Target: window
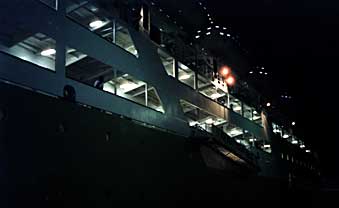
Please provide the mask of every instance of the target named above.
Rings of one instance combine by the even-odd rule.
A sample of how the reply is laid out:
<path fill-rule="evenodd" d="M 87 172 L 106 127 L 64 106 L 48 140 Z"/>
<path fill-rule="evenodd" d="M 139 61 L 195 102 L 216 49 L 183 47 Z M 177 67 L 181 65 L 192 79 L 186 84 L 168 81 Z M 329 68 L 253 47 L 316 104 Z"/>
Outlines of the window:
<path fill-rule="evenodd" d="M 195 75 L 194 71 L 193 71 L 185 65 L 179 62 L 178 65 L 178 80 L 183 83 L 189 86 L 194 89 L 195 89 Z"/>
<path fill-rule="evenodd" d="M 228 107 L 233 111 L 241 115 L 242 115 L 242 105 L 240 100 L 231 95 L 229 95 L 229 105 Z"/>
<path fill-rule="evenodd" d="M 251 120 L 253 120 L 253 114 L 252 116 L 253 111 L 251 107 L 243 103 L 243 116 L 248 119 Z"/>
<path fill-rule="evenodd" d="M 22 33 L 18 34 L 12 34 L 11 38 L 2 43 L 5 45 L 0 45 L 0 49 L 1 51 L 16 57 L 22 60 L 32 63 L 48 70 L 55 71 L 56 47 L 56 41 L 52 38 L 51 38 L 44 34 L 40 33 L 33 34 L 27 33 Z"/>
<path fill-rule="evenodd" d="M 158 51 L 158 52 L 160 56 L 160 58 L 164 67 L 166 71 L 169 76 L 175 77 L 175 62 L 174 58 L 169 55 L 165 52 L 159 48 Z"/>
<path fill-rule="evenodd" d="M 253 108 L 252 111 L 253 115 L 252 120 L 257 124 L 261 126 L 263 126 L 261 114 L 256 110 Z"/>
<path fill-rule="evenodd" d="M 198 107 L 184 100 L 180 100 L 180 104 L 182 108 L 183 112 L 186 117 L 188 121 L 190 126 L 198 126 L 203 129 L 209 132 L 213 131 L 212 130 L 212 126 L 218 126 L 226 122 L 224 119 L 213 115 L 205 110 Z"/>
<path fill-rule="evenodd" d="M 66 75 L 67 77 L 83 83 L 91 86 L 95 86 L 95 84 L 97 88 L 103 88 L 103 84 L 110 79 L 113 75 L 113 71 L 112 67 L 108 65 L 73 48 L 66 47 L 66 59 L 65 63 L 66 71 Z M 97 86 L 99 80 L 101 83 L 101 87 Z"/>
<path fill-rule="evenodd" d="M 75 49 L 67 47 L 66 53 L 66 75 L 70 78 L 91 86 L 95 87 L 99 89 L 115 95 L 119 96 L 150 108 L 160 112 L 164 113 L 163 106 L 157 91 L 154 87 L 128 74 L 118 70 L 114 69 L 110 66 Z"/>
<path fill-rule="evenodd" d="M 106 40 L 117 45 L 138 58 L 138 53 L 136 48 L 133 42 L 130 34 L 128 29 L 120 23 L 118 21 L 114 20 L 107 15 L 105 11 L 93 4 L 82 2 L 84 3 L 74 3 L 68 6 L 67 11 L 67 16 L 79 24 L 85 27 L 89 30 L 97 34 Z"/>
<path fill-rule="evenodd" d="M 137 57 L 138 57 L 138 53 L 133 42 L 129 32 L 128 29 L 117 22 L 115 24 L 115 41 L 114 43 L 132 54 Z"/>

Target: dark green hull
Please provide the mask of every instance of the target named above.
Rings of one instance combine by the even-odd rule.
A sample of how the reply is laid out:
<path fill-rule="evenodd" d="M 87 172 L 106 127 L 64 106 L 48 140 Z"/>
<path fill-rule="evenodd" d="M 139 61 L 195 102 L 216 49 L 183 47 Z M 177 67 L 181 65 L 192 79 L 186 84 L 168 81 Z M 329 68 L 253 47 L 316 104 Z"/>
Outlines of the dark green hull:
<path fill-rule="evenodd" d="M 88 108 L 56 98 L 48 96 L 7 84 L 0 84 L 1 132 L 0 149 L 1 175 L 2 207 L 111 207 L 122 201 L 126 204 L 155 203 L 161 205 L 179 205 L 183 203 L 195 204 L 206 203 L 215 203 L 229 200 L 239 203 L 243 200 L 254 200 L 261 201 L 268 196 L 278 202 L 287 186 L 285 182 L 274 179 L 256 177 L 255 175 L 243 172 L 229 160 L 228 170 L 218 170 L 208 167 L 200 151 L 200 145 L 186 138 L 167 132 L 141 125 L 131 120 L 114 115 L 110 115 L 97 109 Z"/>

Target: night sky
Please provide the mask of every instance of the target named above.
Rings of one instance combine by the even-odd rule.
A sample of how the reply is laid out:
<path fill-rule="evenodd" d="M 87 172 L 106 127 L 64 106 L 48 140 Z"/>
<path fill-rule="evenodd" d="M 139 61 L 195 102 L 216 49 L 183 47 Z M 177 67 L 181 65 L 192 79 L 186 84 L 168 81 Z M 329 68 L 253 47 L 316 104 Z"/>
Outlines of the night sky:
<path fill-rule="evenodd" d="M 322 1 L 282 1 L 266 0 L 252 1 L 248 0 L 228 1 L 211 0 L 206 2 L 216 17 L 217 21 L 223 24 L 230 25 L 233 31 L 239 34 L 242 47 L 249 50 L 252 64 L 263 65 L 270 75 L 269 77 L 254 76 L 249 78 L 271 98 L 273 103 L 297 123 L 295 131 L 318 152 L 322 163 L 323 172 L 330 177 L 338 175 L 339 153 L 338 149 L 339 145 L 337 131 L 338 123 L 337 96 L 337 76 L 339 56 L 339 3 Z M 281 95 L 285 93 L 292 96 L 292 100 L 281 99 Z"/>

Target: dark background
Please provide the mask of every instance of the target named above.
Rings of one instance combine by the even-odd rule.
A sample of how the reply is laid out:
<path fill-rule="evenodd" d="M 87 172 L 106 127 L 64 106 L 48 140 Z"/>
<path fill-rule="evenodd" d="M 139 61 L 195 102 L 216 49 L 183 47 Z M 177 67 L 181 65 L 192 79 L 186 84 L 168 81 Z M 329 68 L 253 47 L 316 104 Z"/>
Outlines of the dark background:
<path fill-rule="evenodd" d="M 272 101 L 277 107 L 287 114 L 290 119 L 296 121 L 295 132 L 307 142 L 318 153 L 321 160 L 323 176 L 334 183 L 337 181 L 339 156 L 337 134 L 338 121 L 337 98 L 337 72 L 339 56 L 339 17 L 339 2 L 333 1 L 286 1 L 260 0 L 252 1 L 248 0 L 226 1 L 209 0 L 205 2 L 214 14 L 217 21 L 230 26 L 239 35 L 242 46 L 248 50 L 253 63 L 264 66 L 269 73 L 269 77 L 262 77 L 254 76 L 250 78 Z M 292 96 L 291 100 L 281 99 L 281 95 L 285 93 Z"/>

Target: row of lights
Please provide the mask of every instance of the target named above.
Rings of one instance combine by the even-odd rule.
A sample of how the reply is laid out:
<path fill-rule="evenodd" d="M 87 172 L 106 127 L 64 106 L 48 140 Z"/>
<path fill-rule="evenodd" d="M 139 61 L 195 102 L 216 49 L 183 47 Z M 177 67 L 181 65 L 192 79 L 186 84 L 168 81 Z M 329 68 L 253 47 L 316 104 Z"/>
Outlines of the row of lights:
<path fill-rule="evenodd" d="M 226 37 L 231 38 L 231 33 L 226 33 L 227 28 L 226 27 L 222 27 L 218 25 L 213 26 L 214 22 L 210 14 L 207 10 L 206 6 L 200 1 L 198 3 L 202 8 L 203 10 L 207 12 L 207 13 L 207 17 L 209 22 L 211 26 L 209 26 L 204 34 L 207 36 L 211 35 L 213 31 L 212 30 L 216 29 L 218 34 L 223 37 Z M 202 35 L 202 30 L 198 30 L 196 35 L 195 36 L 196 39 L 199 39 Z M 236 37 L 238 36 L 235 36 L 231 39 L 234 39 L 240 46 L 240 43 L 236 41 Z"/>
<path fill-rule="evenodd" d="M 253 70 L 249 71 L 249 74 L 254 74 L 255 72 L 260 74 L 261 75 L 268 75 L 268 72 L 263 71 L 266 69 L 263 67 L 257 67 L 256 71 Z"/>
<path fill-rule="evenodd" d="M 211 26 L 206 29 L 205 35 L 208 36 L 210 35 L 216 31 L 216 34 L 219 34 L 221 36 L 231 37 L 231 34 L 230 33 L 226 33 L 227 28 L 225 27 L 221 27 L 217 25 L 213 27 Z M 196 35 L 195 36 L 196 39 L 198 39 L 203 35 L 203 31 L 202 30 L 198 30 Z"/>

